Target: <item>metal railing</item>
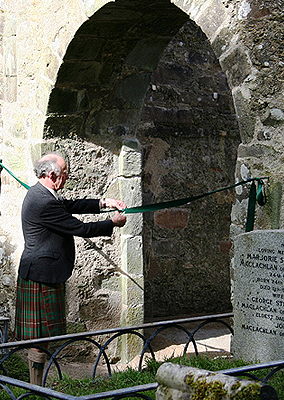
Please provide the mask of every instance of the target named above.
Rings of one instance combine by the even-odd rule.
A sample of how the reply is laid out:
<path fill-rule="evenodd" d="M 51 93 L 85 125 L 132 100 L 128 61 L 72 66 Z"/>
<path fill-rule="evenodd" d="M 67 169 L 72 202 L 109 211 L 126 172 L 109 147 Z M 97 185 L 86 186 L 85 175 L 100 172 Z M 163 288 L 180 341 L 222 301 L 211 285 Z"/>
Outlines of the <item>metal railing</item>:
<path fill-rule="evenodd" d="M 0 376 L 0 387 L 9 395 L 12 400 L 19 400 L 34 395 L 40 398 L 49 400 L 53 399 L 70 400 L 94 400 L 110 398 L 116 400 L 123 398 L 130 397 L 142 398 L 146 400 L 152 399 L 144 393 L 147 391 L 156 390 L 158 383 L 153 383 L 128 388 L 82 396 L 78 397 L 59 392 L 45 386 L 47 378 L 51 365 L 54 364 L 58 373 L 59 379 L 62 379 L 62 372 L 58 361 L 58 357 L 62 350 L 78 341 L 84 340 L 92 344 L 99 350 L 94 363 L 92 378 L 95 378 L 99 361 L 102 357 L 105 362 L 109 377 L 112 374 L 110 361 L 106 352 L 108 346 L 115 339 L 124 335 L 135 335 L 143 340 L 143 348 L 141 352 L 137 369 L 141 370 L 144 357 L 147 349 L 154 360 L 155 354 L 152 346 L 152 342 L 159 334 L 167 329 L 177 329 L 185 333 L 187 337 L 183 350 L 183 354 L 186 354 L 190 343 L 192 343 L 195 355 L 198 355 L 198 351 L 196 339 L 196 334 L 207 325 L 211 323 L 219 323 L 226 327 L 231 335 L 233 331 L 227 320 L 234 315 L 231 313 L 221 314 L 167 321 L 161 321 L 154 323 L 150 323 L 133 326 L 72 334 L 34 340 L 13 342 L 0 344 L 0 350 L 7 352 L 0 361 L 0 368 L 5 374 Z M 27 349 L 33 347 L 39 348 L 47 354 L 49 358 L 45 372 L 43 382 L 43 387 L 34 385 L 15 379 L 8 377 L 4 364 L 7 359 L 13 354 L 23 349 Z M 284 360 L 280 360 L 268 363 L 248 366 L 228 370 L 218 371 L 225 374 L 237 376 L 249 376 L 255 380 L 259 380 L 253 373 L 254 371 L 267 368 L 271 370 L 261 382 L 265 386 L 270 378 L 278 371 L 284 368 Z M 44 344 L 60 342 L 59 347 L 52 353 L 45 349 Z M 26 391 L 17 398 L 10 388 L 11 386 L 21 388 Z M 100 344 L 94 337 L 102 337 L 105 335 L 109 337 L 104 344 Z M 144 333 L 146 330 L 155 331 L 147 337 Z M 197 325 L 191 331 L 187 326 L 191 324 Z"/>
<path fill-rule="evenodd" d="M 144 385 L 140 385 L 128 388 L 105 392 L 101 393 L 97 393 L 89 395 L 79 396 L 79 397 L 55 391 L 55 390 L 31 384 L 15 379 L 0 375 L 0 388 L 2 387 L 11 398 L 13 400 L 19 400 L 25 397 L 35 395 L 43 399 L 49 400 L 53 399 L 68 400 L 94 400 L 109 399 L 118 400 L 122 398 L 130 397 L 141 398 L 148 400 L 152 400 L 154 399 L 142 393 L 151 390 L 155 390 L 159 384 L 155 383 Z M 23 394 L 22 394 L 17 398 L 11 390 L 7 385 L 20 388 L 27 391 Z"/>
<path fill-rule="evenodd" d="M 103 356 L 106 365 L 109 377 L 112 374 L 110 361 L 106 351 L 109 345 L 116 339 L 124 335 L 133 335 L 138 337 L 142 340 L 144 344 L 139 361 L 138 369 L 141 370 L 144 357 L 147 350 L 149 351 L 152 358 L 155 359 L 155 355 L 152 346 L 153 340 L 162 332 L 168 329 L 176 329 L 182 331 L 188 336 L 182 353 L 186 354 L 189 344 L 192 343 L 196 355 L 198 355 L 198 350 L 196 342 L 195 335 L 205 326 L 212 323 L 218 323 L 226 327 L 230 333 L 233 333 L 231 326 L 225 319 L 231 318 L 234 315 L 230 313 L 221 314 L 197 317 L 143 324 L 134 326 L 124 327 L 72 334 L 63 335 L 45 338 L 5 343 L 0 344 L 0 350 L 12 349 L 0 360 L 0 368 L 6 373 L 3 363 L 13 354 L 25 348 L 36 348 L 40 349 L 47 354 L 49 361 L 46 368 L 43 380 L 44 386 L 52 363 L 57 368 L 59 379 L 62 379 L 62 374 L 60 366 L 58 362 L 58 357 L 64 348 L 79 341 L 85 341 L 94 345 L 99 351 L 94 363 L 92 378 L 95 378 L 98 365 Z M 52 353 L 43 346 L 48 343 L 60 342 L 64 342 Z M 93 338 L 104 336 L 110 336 L 103 345 Z M 147 337 L 141 331 L 145 332 L 148 329 L 155 329 L 154 333 Z M 199 323 L 192 331 L 184 326 L 195 323 Z"/>

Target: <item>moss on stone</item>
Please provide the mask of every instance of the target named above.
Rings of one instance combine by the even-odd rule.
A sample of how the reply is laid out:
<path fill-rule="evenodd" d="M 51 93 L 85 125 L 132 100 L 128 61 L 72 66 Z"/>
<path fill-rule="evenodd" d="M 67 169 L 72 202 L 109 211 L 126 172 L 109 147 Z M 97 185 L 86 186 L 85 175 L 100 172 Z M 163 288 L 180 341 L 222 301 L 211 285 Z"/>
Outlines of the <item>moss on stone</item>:
<path fill-rule="evenodd" d="M 192 400 L 221 400 L 228 396 L 228 392 L 225 388 L 225 384 L 217 380 L 213 382 L 207 382 L 206 379 L 198 379 L 194 382 L 194 377 L 191 373 L 185 377 L 185 383 L 191 387 L 193 392 L 192 395 Z M 231 388 L 231 392 L 234 394 L 230 394 L 230 399 L 235 400 L 255 400 L 259 399 L 261 387 L 261 385 L 257 383 L 253 383 L 249 385 L 244 387 L 240 391 L 241 384 L 238 380 Z"/>
<path fill-rule="evenodd" d="M 222 400 L 227 393 L 227 391 L 223 383 L 217 380 L 213 382 L 208 382 L 204 379 L 200 380 L 196 380 L 191 386 L 193 390 L 192 400 L 198 400 L 202 399 L 207 400 Z"/>
<path fill-rule="evenodd" d="M 186 385 L 190 386 L 192 385 L 194 381 L 194 377 L 193 374 L 190 374 L 185 377 L 185 381 Z"/>
<path fill-rule="evenodd" d="M 232 384 L 231 390 L 234 391 L 238 390 L 241 385 L 239 381 L 237 381 L 233 386 Z"/>
<path fill-rule="evenodd" d="M 252 384 L 247 386 L 243 388 L 231 398 L 234 400 L 257 400 L 260 398 L 260 394 L 261 388 L 260 384 L 256 383 L 252 383 Z"/>

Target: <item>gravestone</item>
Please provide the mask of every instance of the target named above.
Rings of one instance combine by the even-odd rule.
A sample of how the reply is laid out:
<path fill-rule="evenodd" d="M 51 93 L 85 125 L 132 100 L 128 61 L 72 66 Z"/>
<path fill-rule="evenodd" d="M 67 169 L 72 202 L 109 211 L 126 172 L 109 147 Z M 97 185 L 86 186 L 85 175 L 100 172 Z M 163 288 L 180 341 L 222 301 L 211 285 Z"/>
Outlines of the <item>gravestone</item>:
<path fill-rule="evenodd" d="M 234 333 L 231 350 L 234 355 L 247 361 L 253 361 L 265 362 L 275 360 L 284 359 L 284 230 L 258 230 L 237 235 L 234 241 L 233 278 L 233 300 L 234 322 Z"/>

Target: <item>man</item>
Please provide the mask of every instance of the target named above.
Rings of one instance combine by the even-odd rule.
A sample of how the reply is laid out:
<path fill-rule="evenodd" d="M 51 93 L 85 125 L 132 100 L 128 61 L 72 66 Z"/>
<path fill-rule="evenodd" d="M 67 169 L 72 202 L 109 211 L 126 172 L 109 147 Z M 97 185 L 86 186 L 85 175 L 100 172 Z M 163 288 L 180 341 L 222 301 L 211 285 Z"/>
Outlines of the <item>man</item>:
<path fill-rule="evenodd" d="M 105 236 L 111 236 L 114 227 L 123 227 L 126 222 L 126 217 L 117 211 L 112 219 L 96 222 L 84 223 L 71 214 L 100 213 L 100 209 L 108 207 L 122 210 L 127 207 L 122 201 L 108 198 L 97 200 L 91 199 L 69 200 L 61 200 L 58 196 L 57 191 L 63 188 L 68 177 L 67 165 L 63 158 L 56 154 L 47 154 L 38 161 L 35 167 L 35 173 L 38 178 L 38 182 L 28 190 L 22 206 L 22 226 L 25 243 L 24 250 L 21 257 L 18 275 L 15 326 L 15 337 L 19 340 L 23 340 L 66 334 L 65 309 L 65 282 L 71 276 L 74 265 L 75 255 L 74 236 L 86 237 Z M 30 349 L 28 354 L 31 383 L 41 385 L 45 358 L 45 353 L 36 349 Z"/>

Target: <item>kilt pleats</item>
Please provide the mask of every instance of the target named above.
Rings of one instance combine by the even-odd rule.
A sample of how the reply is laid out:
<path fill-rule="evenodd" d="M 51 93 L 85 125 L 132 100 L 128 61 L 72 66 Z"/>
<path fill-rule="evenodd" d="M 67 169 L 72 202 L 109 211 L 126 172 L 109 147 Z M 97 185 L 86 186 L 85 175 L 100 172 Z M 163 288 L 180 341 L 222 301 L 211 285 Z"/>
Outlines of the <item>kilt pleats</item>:
<path fill-rule="evenodd" d="M 66 333 L 65 300 L 65 283 L 55 284 L 46 284 L 22 279 L 19 275 L 17 283 L 16 313 L 15 316 L 15 337 L 19 340 L 25 340 L 61 335 Z"/>

